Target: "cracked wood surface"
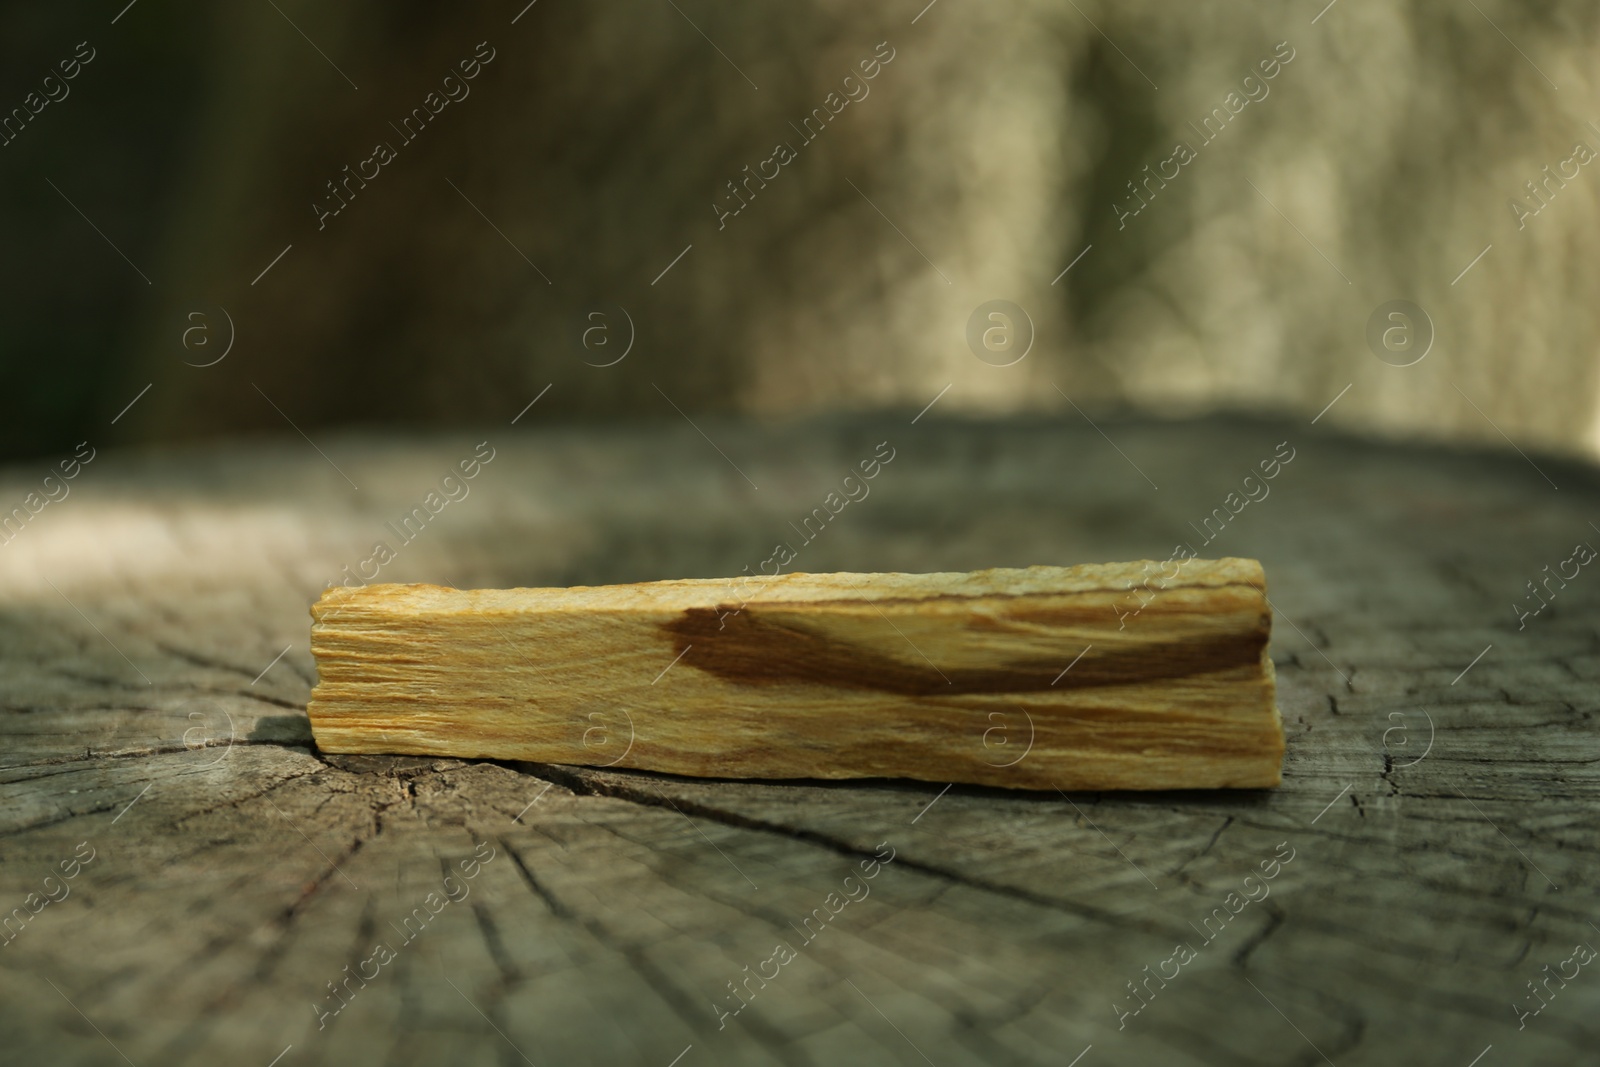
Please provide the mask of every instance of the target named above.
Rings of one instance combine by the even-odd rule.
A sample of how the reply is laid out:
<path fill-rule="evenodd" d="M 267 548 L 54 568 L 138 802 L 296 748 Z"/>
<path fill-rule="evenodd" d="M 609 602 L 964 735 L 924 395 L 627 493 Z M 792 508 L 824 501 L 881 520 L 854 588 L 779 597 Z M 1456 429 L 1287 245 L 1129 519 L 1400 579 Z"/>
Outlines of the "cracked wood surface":
<path fill-rule="evenodd" d="M 490 431 L 468 438 L 318 437 L 327 461 L 302 440 L 168 452 L 105 452 L 0 551 L 0 986 L 0 1061 L 33 1064 L 925 1064 L 1471 1064 L 1582 1063 L 1600 1040 L 1600 972 L 1550 981 L 1581 941 L 1600 946 L 1595 886 L 1600 580 L 1586 571 L 1547 592 L 1539 615 L 1525 585 L 1599 538 L 1600 482 L 1590 470 L 1539 459 L 1558 492 L 1520 457 L 1374 446 L 1298 424 L 1102 422 L 1074 422 L 954 423 L 901 418 L 762 426 L 701 422 L 759 492 L 690 426 Z M 934 571 L 1170 556 L 1175 545 L 1264 561 L 1275 612 L 1272 648 L 1288 746 L 1279 790 L 1134 794 L 1034 793 L 907 782 L 733 782 L 539 764 L 319 754 L 309 742 L 308 606 L 326 583 L 372 559 L 376 540 L 394 550 L 379 579 L 495 588 L 735 575 L 791 542 L 797 569 Z M 885 437 L 899 450 L 866 497 L 804 544 L 791 528 Z M 390 531 L 486 435 L 496 458 L 408 544 Z M 1284 441 L 1294 450 L 1266 496 L 1235 513 L 1223 502 Z M 36 487 L 45 462 L 0 471 L 6 506 Z M 622 746 L 627 724 L 601 714 L 594 743 Z M 1221 507 L 1227 522 L 1207 547 L 1201 522 Z"/>

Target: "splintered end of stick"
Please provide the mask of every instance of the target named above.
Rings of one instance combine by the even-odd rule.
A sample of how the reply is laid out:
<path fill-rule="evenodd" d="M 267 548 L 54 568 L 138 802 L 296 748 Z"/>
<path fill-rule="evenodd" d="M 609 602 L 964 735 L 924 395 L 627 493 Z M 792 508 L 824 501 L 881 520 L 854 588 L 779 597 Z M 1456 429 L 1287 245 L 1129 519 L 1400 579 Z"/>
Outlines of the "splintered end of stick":
<path fill-rule="evenodd" d="M 634 768 L 685 775 L 759 779 L 896 777 L 1028 789 L 1097 790 L 1271 787 L 1279 784 L 1284 741 L 1267 650 L 1271 620 L 1261 565 L 1250 559 L 1126 563 L 927 574 L 796 574 L 571 588 L 460 590 L 424 584 L 329 588 L 313 607 L 312 648 L 320 675 L 308 708 L 316 742 L 325 752 L 435 755 Z"/>

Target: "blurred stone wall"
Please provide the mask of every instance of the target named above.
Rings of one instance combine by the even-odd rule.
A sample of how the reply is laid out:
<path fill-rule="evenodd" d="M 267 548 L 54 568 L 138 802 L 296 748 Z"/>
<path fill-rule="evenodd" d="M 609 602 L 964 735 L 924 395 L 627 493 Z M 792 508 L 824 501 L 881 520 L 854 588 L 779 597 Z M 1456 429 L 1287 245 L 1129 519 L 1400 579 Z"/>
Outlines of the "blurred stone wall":
<path fill-rule="evenodd" d="M 0 154 L 10 228 L 4 371 L 12 394 L 50 397 L 3 431 L 9 452 L 37 452 L 84 420 L 109 418 L 148 382 L 153 386 L 114 431 L 144 440 L 354 423 L 413 426 L 508 419 L 546 387 L 539 417 L 662 417 L 735 410 L 772 417 L 843 408 L 936 406 L 939 414 L 1025 410 L 1295 410 L 1358 429 L 1594 454 L 1600 448 L 1595 311 L 1600 134 L 1592 72 L 1600 13 L 1588 5 L 1406 2 L 1178 5 L 1152 2 L 716 4 L 698 0 L 318 4 L 279 0 L 221 8 L 136 6 L 5 14 L 6 106 L 85 38 L 98 58 Z M 1022 308 L 1001 320 L 973 313 L 993 299 Z"/>

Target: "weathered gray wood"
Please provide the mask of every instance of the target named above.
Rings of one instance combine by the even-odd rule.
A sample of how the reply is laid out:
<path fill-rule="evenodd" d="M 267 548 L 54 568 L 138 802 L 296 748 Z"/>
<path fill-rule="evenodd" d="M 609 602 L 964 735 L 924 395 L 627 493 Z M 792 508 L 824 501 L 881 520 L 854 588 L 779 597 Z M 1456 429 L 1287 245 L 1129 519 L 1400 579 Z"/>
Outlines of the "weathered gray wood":
<path fill-rule="evenodd" d="M 689 426 L 587 432 L 490 429 L 468 440 L 318 439 L 359 491 L 302 441 L 171 454 L 104 453 L 0 552 L 0 915 L 22 907 L 83 841 L 95 856 L 0 949 L 0 1057 L 18 1063 L 254 1064 L 295 1063 L 611 1064 L 726 1063 L 1056 1063 L 1104 1064 L 1427 1063 L 1536 1064 L 1580 1063 L 1599 1039 L 1600 976 L 1587 966 L 1520 1030 L 1512 1005 L 1582 940 L 1600 946 L 1596 892 L 1600 747 L 1591 730 L 1600 665 L 1599 582 L 1584 568 L 1521 630 L 1511 605 L 1594 531 L 1600 487 L 1592 472 L 1539 461 L 1558 492 L 1520 458 L 1376 447 L 1291 424 L 1100 424 L 1159 491 L 1085 423 L 955 424 L 905 418 L 773 428 L 700 424 L 760 489 L 755 490 Z M 615 582 L 737 573 L 792 541 L 798 569 L 955 570 L 1168 555 L 1283 440 L 1295 450 L 1265 497 L 1231 517 L 1207 551 L 1263 559 L 1275 608 L 1273 654 L 1288 741 L 1283 787 L 1273 792 L 1068 796 L 901 783 L 741 783 L 536 765 L 317 754 L 308 742 L 308 603 L 383 539 L 397 550 L 381 579 L 489 586 Z M 864 500 L 852 504 L 806 546 L 789 528 L 885 437 L 899 450 Z M 408 545 L 387 530 L 486 436 L 497 457 Z M 395 930 L 481 842 L 496 853 L 408 945 Z M 1197 927 L 1285 842 L 1294 859 L 1208 943 Z M 382 940 L 398 951 L 324 1028 L 313 1007 Z M 797 954 L 722 1030 L 713 1005 L 734 1006 L 726 985 L 763 966 L 783 938 Z M 1196 954 L 1138 1016 L 1125 983 L 1157 970 L 1183 940 Z M 895 858 L 832 917 L 828 897 L 885 841 Z M 43 473 L 25 464 L 0 473 L 0 502 L 20 500 Z M 830 921 L 810 945 L 794 928 L 819 907 Z M 621 744 L 624 724 L 601 717 L 595 745 Z"/>

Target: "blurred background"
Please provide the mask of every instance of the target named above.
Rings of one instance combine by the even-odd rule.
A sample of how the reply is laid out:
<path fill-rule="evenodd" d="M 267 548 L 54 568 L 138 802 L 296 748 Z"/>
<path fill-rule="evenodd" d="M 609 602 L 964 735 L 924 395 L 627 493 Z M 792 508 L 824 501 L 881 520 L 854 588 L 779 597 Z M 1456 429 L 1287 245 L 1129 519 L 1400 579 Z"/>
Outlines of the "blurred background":
<path fill-rule="evenodd" d="M 1299 0 L 1285 5 L 895 0 L 891 3 L 512 0 L 450 4 L 253 0 L 232 4 L 110 0 L 0 8 L 1 383 L 0 458 L 58 455 L 91 435 L 97 444 L 166 442 L 338 426 L 449 427 L 509 419 L 538 395 L 542 420 L 656 420 L 735 411 L 768 421 L 826 411 L 937 407 L 940 415 L 1091 411 L 1296 413 L 1373 435 L 1490 442 L 1589 457 L 1600 448 L 1596 307 L 1600 117 L 1592 84 L 1600 10 L 1582 4 Z"/>

